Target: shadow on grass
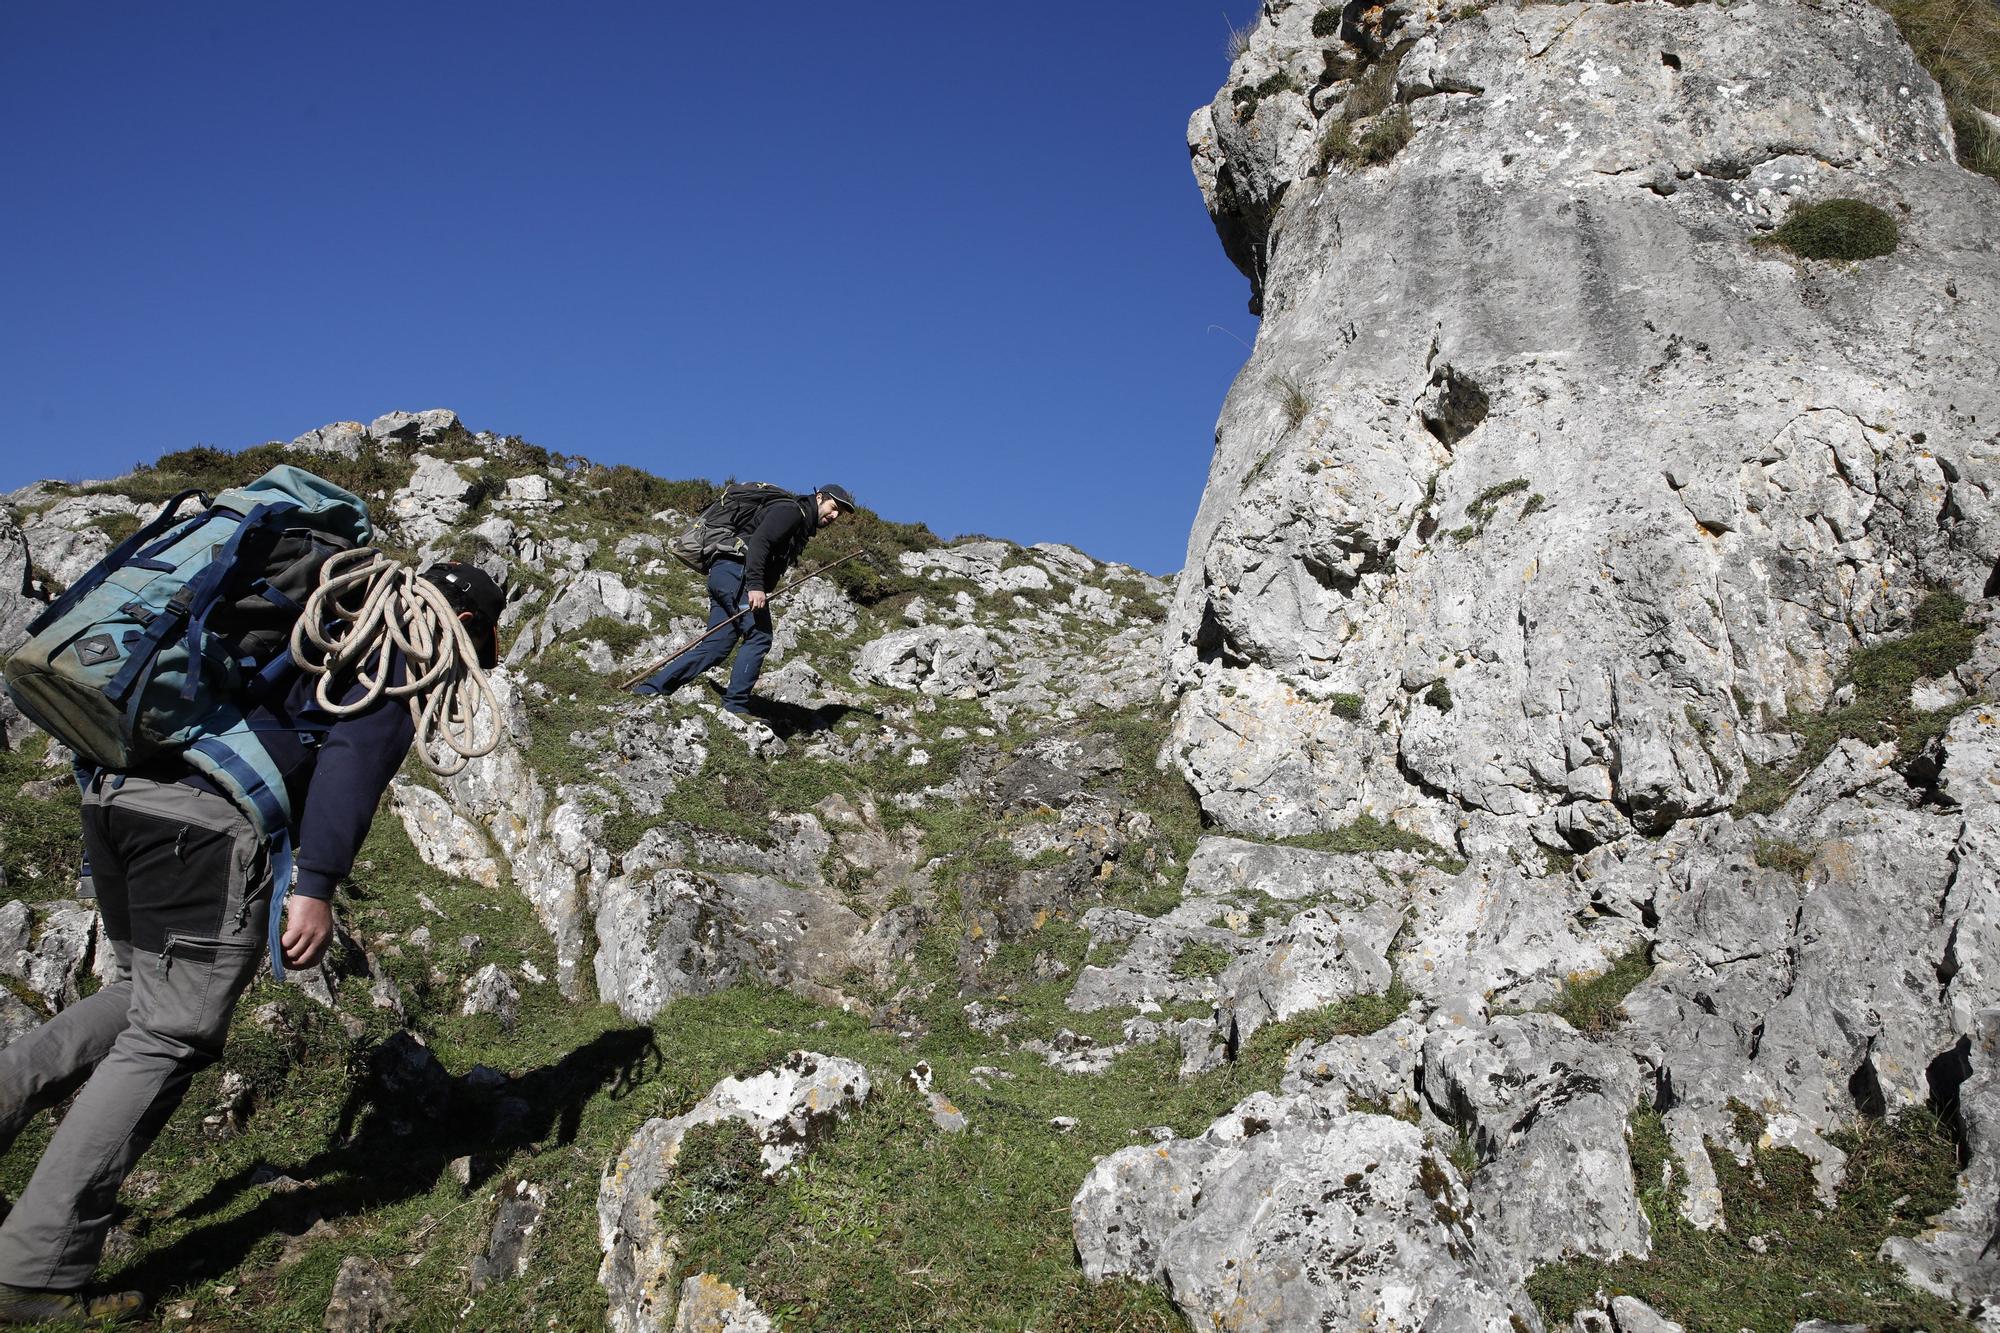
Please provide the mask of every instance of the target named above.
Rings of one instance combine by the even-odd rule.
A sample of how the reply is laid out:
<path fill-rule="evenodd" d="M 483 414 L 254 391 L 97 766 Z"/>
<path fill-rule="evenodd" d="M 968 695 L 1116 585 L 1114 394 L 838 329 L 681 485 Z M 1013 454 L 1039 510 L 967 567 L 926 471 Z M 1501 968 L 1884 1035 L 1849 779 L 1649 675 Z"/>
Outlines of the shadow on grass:
<path fill-rule="evenodd" d="M 604 1033 L 550 1065 L 513 1077 L 481 1067 L 454 1077 L 420 1044 L 402 1032 L 376 1047 L 343 1108 L 330 1146 L 302 1163 L 281 1170 L 261 1163 L 222 1179 L 178 1214 L 184 1221 L 230 1210 L 247 1190 L 271 1187 L 268 1195 L 246 1210 L 210 1225 L 198 1226 L 115 1275 L 114 1284 L 154 1293 L 190 1288 L 234 1270 L 260 1241 L 274 1235 L 301 1235 L 319 1220 L 337 1219 L 430 1193 L 452 1161 L 470 1156 L 474 1186 L 504 1167 L 514 1152 L 538 1144 L 567 1145 L 575 1139 L 585 1106 L 600 1094 L 620 1099 L 638 1088 L 661 1063 L 654 1033 L 650 1027 L 634 1026 Z"/>
<path fill-rule="evenodd" d="M 802 733 L 831 731 L 850 715 L 857 714 L 879 720 L 880 715 L 868 709 L 833 703 L 812 707 L 753 696 L 748 710 L 751 715 L 771 728 L 780 738 L 787 739 Z"/>

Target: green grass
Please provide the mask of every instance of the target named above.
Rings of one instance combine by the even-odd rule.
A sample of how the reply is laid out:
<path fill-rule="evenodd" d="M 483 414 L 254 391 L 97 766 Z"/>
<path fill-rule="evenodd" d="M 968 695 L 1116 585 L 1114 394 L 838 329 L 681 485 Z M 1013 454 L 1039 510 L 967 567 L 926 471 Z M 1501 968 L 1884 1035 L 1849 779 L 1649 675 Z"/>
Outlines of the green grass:
<path fill-rule="evenodd" d="M 1779 839 L 1759 837 L 1754 844 L 1754 862 L 1761 867 L 1777 870 L 1800 879 L 1804 878 L 1814 858 L 1813 853 L 1790 842 Z"/>
<path fill-rule="evenodd" d="M 1925 1329 L 1932 1333 L 1969 1333 L 1972 1328 L 1947 1303 L 1904 1285 L 1895 1269 L 1873 1257 L 1884 1238 L 1917 1234 L 1930 1216 L 1949 1206 L 1955 1196 L 1956 1150 L 1949 1133 L 1925 1110 L 1910 1111 L 1891 1123 L 1867 1122 L 1856 1132 L 1832 1137 L 1850 1157 L 1836 1208 L 1821 1209 L 1808 1159 L 1791 1149 L 1755 1149 L 1750 1167 L 1740 1167 L 1726 1149 L 1710 1146 L 1721 1189 L 1727 1232 L 1703 1232 L 1679 1217 L 1675 1187 L 1663 1183 L 1672 1155 L 1659 1114 L 1647 1107 L 1632 1117 L 1631 1153 L 1641 1201 L 1653 1228 L 1653 1258 L 1609 1263 L 1578 1258 L 1545 1267 L 1529 1278 L 1528 1289 L 1550 1326 L 1566 1326 L 1574 1310 L 1597 1306 L 1597 1294 L 1636 1296 L 1690 1330 L 1745 1329 L 1755 1333 L 1789 1333 L 1796 1323 L 1813 1318 L 1890 1329 Z"/>
<path fill-rule="evenodd" d="M 1339 829 L 1296 835 L 1279 840 L 1279 845 L 1299 847 L 1317 851 L 1350 854 L 1381 852 L 1408 852 L 1423 857 L 1448 874 L 1456 874 L 1464 870 L 1466 863 L 1451 852 L 1426 838 L 1371 816 L 1364 815 Z"/>
<path fill-rule="evenodd" d="M 1393 106 L 1396 79 L 1407 43 L 1355 73 L 1338 115 L 1326 122 L 1318 148 L 1318 170 L 1324 175 L 1335 163 L 1354 169 L 1390 161 L 1414 136 L 1414 126 L 1406 109 Z"/>
<path fill-rule="evenodd" d="M 1281 414 L 1284 419 L 1287 433 L 1297 428 L 1309 414 L 1313 405 L 1311 396 L 1302 378 L 1296 374 L 1282 373 L 1273 376 L 1271 382 L 1277 393 Z"/>
<path fill-rule="evenodd" d="M 1917 606 L 1909 633 L 1855 650 L 1839 677 L 1836 688 L 1852 685 L 1855 694 L 1849 703 L 1814 714 L 1789 716 L 1784 722 L 1799 738 L 1800 749 L 1790 762 L 1778 768 L 1753 768 L 1733 810 L 1738 816 L 1771 812 L 1783 804 L 1797 780 L 1817 767 L 1841 739 L 1857 739 L 1870 746 L 1895 741 L 1898 761 L 1907 762 L 1943 731 L 1968 704 L 1927 711 L 1912 708 L 1909 693 L 1919 679 L 1947 676 L 1968 659 L 1981 631 L 1965 621 L 1966 603 L 1951 592 L 1932 591 Z"/>
<path fill-rule="evenodd" d="M 1334 715 L 1349 721 L 1358 721 L 1362 714 L 1365 701 L 1361 695 L 1352 693 L 1336 693 L 1328 696 L 1329 706 Z"/>
<path fill-rule="evenodd" d="M 1566 979 L 1559 995 L 1544 1009 L 1563 1019 L 1579 1032 L 1594 1035 L 1610 1030 L 1626 1017 L 1622 1004 L 1627 995 L 1652 973 L 1653 964 L 1643 944 L 1614 961 L 1605 972 L 1593 975 L 1577 974 Z"/>
<path fill-rule="evenodd" d="M 1172 963 L 1171 973 L 1175 978 L 1196 979 L 1218 976 L 1235 959 L 1231 951 L 1219 945 L 1198 941 L 1188 941 L 1181 946 Z"/>
<path fill-rule="evenodd" d="M 1287 71 L 1281 70 L 1256 84 L 1239 86 L 1231 94 L 1239 121 L 1246 122 L 1253 118 L 1262 100 L 1283 92 L 1302 92 L 1297 82 Z"/>
<path fill-rule="evenodd" d="M 1940 84 L 1956 137 L 1960 162 L 1969 169 L 2000 179 L 2000 134 L 1973 114 L 1975 108 L 2000 113 L 2000 10 L 1981 0 L 1881 0 L 1923 66 Z"/>
<path fill-rule="evenodd" d="M 1514 478 L 1486 488 L 1467 507 L 1468 524 L 1452 530 L 1449 534 L 1456 543 L 1464 544 L 1484 533 L 1497 513 L 1501 500 L 1528 489 L 1529 483 L 1525 478 Z"/>
<path fill-rule="evenodd" d="M 74 897 L 81 867 L 80 796 L 67 768 L 48 768 L 41 761 L 48 742 L 37 733 L 18 751 L 0 751 L 0 897 L 39 901 Z M 45 783 L 53 785 L 53 796 L 23 795 L 24 784 Z"/>
<path fill-rule="evenodd" d="M 1898 244 L 1899 230 L 1893 218 L 1884 210 L 1860 200 L 1839 198 L 1812 204 L 1795 205 L 1782 224 L 1766 239 L 1802 258 L 1854 261 L 1892 254 Z"/>

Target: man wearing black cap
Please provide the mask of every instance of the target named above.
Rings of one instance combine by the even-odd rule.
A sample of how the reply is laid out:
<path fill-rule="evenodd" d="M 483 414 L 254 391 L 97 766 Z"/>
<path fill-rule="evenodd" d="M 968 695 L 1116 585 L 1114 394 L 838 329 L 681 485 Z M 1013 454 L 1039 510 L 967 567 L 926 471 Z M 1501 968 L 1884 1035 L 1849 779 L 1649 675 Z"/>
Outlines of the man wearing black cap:
<path fill-rule="evenodd" d="M 292 969 L 318 964 L 334 934 L 329 898 L 350 870 L 382 796 L 415 737 L 408 701 L 381 693 L 373 705 L 346 716 L 328 716 L 316 703 L 314 678 L 299 672 L 278 682 L 244 714 L 287 789 L 296 872 L 289 886 L 274 883 L 273 857 L 244 811 L 207 777 L 176 757 L 130 773 L 92 775 L 82 795 L 82 841 L 116 967 L 110 982 L 0 1051 L 0 1147 L 12 1139 L 31 1115 L 76 1094 L 27 1185 L 0 1229 L 0 1324 L 136 1318 L 144 1304 L 138 1292 L 84 1295 L 113 1220 L 120 1184 L 181 1101 L 193 1076 L 220 1056 L 237 996 L 248 985 L 268 947 Z M 475 566 L 446 563 L 424 572 L 458 614 L 485 668 L 497 662 L 497 622 L 506 600 L 496 582 Z M 367 693 L 357 681 L 341 697 L 358 704 Z M 282 934 L 266 931 L 283 900 Z M 392 665 L 391 683 L 405 679 L 400 659 Z"/>
<path fill-rule="evenodd" d="M 757 511 L 750 526 L 709 564 L 707 584 L 711 602 L 708 624 L 714 631 L 633 688 L 640 695 L 667 694 L 725 659 L 738 640 L 742 641 L 723 700 L 725 710 L 744 715 L 763 662 L 773 640 L 773 624 L 766 602 L 811 537 L 857 506 L 847 488 L 828 483 L 811 494 L 774 498 Z M 732 631 L 718 629 L 727 622 Z"/>

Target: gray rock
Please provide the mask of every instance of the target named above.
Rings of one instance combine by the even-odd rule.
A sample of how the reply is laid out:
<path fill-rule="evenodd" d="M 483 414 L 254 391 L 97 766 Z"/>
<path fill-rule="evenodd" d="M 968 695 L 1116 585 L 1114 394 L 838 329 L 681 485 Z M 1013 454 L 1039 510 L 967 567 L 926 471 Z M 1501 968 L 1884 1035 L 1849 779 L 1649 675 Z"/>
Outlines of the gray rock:
<path fill-rule="evenodd" d="M 0 656 L 10 655 L 26 637 L 27 625 L 40 614 L 44 604 L 30 593 L 31 555 L 25 534 L 8 513 L 0 509 Z M 17 746 L 26 729 L 15 724 L 18 712 L 11 712 L 6 729 L 6 742 L 9 748 Z M 7 709 L 12 710 L 11 700 L 7 701 Z"/>
<path fill-rule="evenodd" d="M 453 462 L 421 453 L 413 456 L 416 468 L 408 483 L 391 496 L 388 507 L 389 516 L 396 524 L 406 543 L 419 547 L 428 546 L 446 534 L 468 510 L 472 483 Z"/>
<path fill-rule="evenodd" d="M 1693 11 L 1494 6 L 1475 14 L 1394 12 L 1408 47 L 1394 92 L 1416 133 L 1393 162 L 1319 170 L 1319 151 L 1353 84 L 1337 74 L 1321 95 L 1249 92 L 1279 73 L 1318 88 L 1328 54 L 1366 43 L 1314 38 L 1308 4 L 1270 5 L 1220 97 L 1190 124 L 1197 184 L 1264 314 L 1256 351 L 1224 405 L 1215 457 L 1168 626 L 1179 711 L 1173 750 L 1212 818 L 1229 828 L 1288 834 L 1335 826 L 1363 812 L 1528 857 L 1530 833 L 1578 849 L 1730 808 L 1752 764 L 1783 757 L 1785 715 L 1824 703 L 1854 648 L 1901 630 L 1927 579 L 1977 598 L 1996 549 L 1995 452 L 1980 426 L 2000 395 L 1980 369 L 1996 339 L 2000 220 L 1983 202 L 1991 187 L 1952 164 L 1941 103 L 1880 10 L 1849 0 L 1830 11 L 1786 3 L 1744 22 Z M 1797 200 L 1867 198 L 1910 220 L 1895 255 L 1837 271 L 1752 244 Z M 1819 89 L 1812 104 L 1734 89 L 1767 78 Z M 1921 348 L 1898 338 L 1908 319 L 1926 323 Z M 1794 366 L 1816 366 L 1807 393 Z"/>
<path fill-rule="evenodd" d="M 477 1294 L 493 1284 L 524 1275 L 533 1261 L 536 1245 L 536 1232 L 548 1202 L 547 1187 L 523 1180 L 502 1192 L 485 1251 L 472 1260 L 469 1278 L 471 1292 Z"/>
<path fill-rule="evenodd" d="M 99 917 L 93 904 L 68 900 L 54 900 L 29 904 L 16 900 L 0 905 L 0 973 L 20 982 L 56 1011 L 80 999 L 79 983 L 95 952 Z"/>
<path fill-rule="evenodd" d="M 141 505 L 117 495 L 95 494 L 61 498 L 22 525 L 29 562 L 65 589 L 102 560 L 115 544 L 110 531 L 100 524 L 104 520 L 131 520 L 141 524 L 157 514 L 159 505 Z M 26 579 L 14 588 L 15 592 L 26 591 Z"/>
<path fill-rule="evenodd" d="M 1611 1302 L 1611 1313 L 1618 1333 L 1685 1333 L 1682 1325 L 1663 1316 L 1643 1301 L 1630 1296 L 1617 1296 Z"/>
<path fill-rule="evenodd" d="M 1353 912 L 1318 907 L 1302 912 L 1228 968 L 1222 977 L 1223 1005 L 1233 1023 L 1232 1046 L 1241 1046 L 1262 1024 L 1283 1019 L 1351 997 L 1387 991 L 1392 975 L 1387 952 L 1401 925 L 1401 914 L 1393 908 L 1380 905 Z"/>
<path fill-rule="evenodd" d="M 772 1333 L 775 1326 L 746 1294 L 710 1274 L 702 1273 L 687 1277 L 681 1285 L 672 1333 Z"/>
<path fill-rule="evenodd" d="M 307 432 L 291 441 L 288 447 L 293 450 L 310 454 L 324 453 L 343 458 L 355 458 L 371 441 L 367 426 L 355 421 L 338 421 Z"/>
<path fill-rule="evenodd" d="M 1280 1097 L 1254 1094 L 1198 1138 L 1121 1149 L 1095 1166 L 1071 1204 L 1073 1232 L 1087 1278 L 1119 1276 L 1161 1282 L 1196 1329 L 1396 1326 L 1434 1328 L 1543 1327 L 1532 1303 L 1510 1279 L 1469 1215 L 1469 1202 L 1451 1167 L 1427 1147 L 1419 1129 L 1388 1117 L 1348 1114 L 1308 1096 Z"/>
<path fill-rule="evenodd" d="M 501 874 L 484 835 L 476 826 L 455 811 L 445 798 L 429 788 L 399 779 L 390 788 L 391 803 L 421 860 L 447 875 L 471 881 L 491 890 L 499 887 Z"/>
<path fill-rule="evenodd" d="M 343 1260 L 335 1280 L 322 1325 L 327 1333 L 377 1333 L 400 1326 L 408 1318 L 408 1307 L 396 1292 L 391 1274 L 379 1261 L 359 1256 L 351 1256 Z"/>
<path fill-rule="evenodd" d="M 671 1235 L 663 1228 L 656 1196 L 670 1175 L 683 1137 L 692 1127 L 732 1120 L 748 1125 L 759 1139 L 767 1174 L 781 1172 L 867 1099 L 872 1089 L 866 1070 L 850 1060 L 794 1051 L 780 1066 L 748 1078 L 724 1080 L 683 1116 L 649 1119 L 634 1134 L 600 1181 L 598 1204 L 599 1239 L 604 1255 L 598 1278 L 610 1298 L 606 1324 L 617 1333 L 651 1333 L 671 1326 L 672 1310 L 663 1307 L 673 1293 L 663 1289 L 675 1263 Z"/>
<path fill-rule="evenodd" d="M 429 443 L 463 429 L 456 412 L 440 408 L 416 413 L 393 411 L 379 416 L 366 428 L 368 437 L 377 442 L 386 443 L 393 441 L 408 443 L 415 442 Z"/>
<path fill-rule="evenodd" d="M 955 629 L 922 626 L 893 632 L 864 644 L 854 669 L 855 679 L 939 697 L 974 698 L 989 692 L 995 683 L 997 660 L 993 642 L 984 630 L 971 626 Z"/>
<path fill-rule="evenodd" d="M 1650 1229 L 1638 1202 L 1626 1140 L 1626 1125 L 1639 1091 L 1635 1065 L 1576 1034 L 1560 1018 L 1536 1014 L 1501 1018 L 1484 1028 L 1439 1027 L 1425 1036 L 1420 1081 L 1423 1095 L 1438 1118 L 1471 1138 L 1483 1163 L 1468 1185 L 1473 1208 L 1517 1276 L 1525 1278 L 1532 1268 L 1572 1253 L 1605 1260 L 1650 1256 Z"/>
<path fill-rule="evenodd" d="M 670 868 L 618 876 L 602 888 L 596 913 L 597 954 L 594 965 L 599 996 L 633 1019 L 648 1022 L 672 999 L 685 995 L 711 993 L 742 980 L 756 979 L 832 1000 L 868 924 L 848 907 L 757 874 L 717 874 Z"/>
<path fill-rule="evenodd" d="M 487 1014 L 495 1017 L 503 1028 L 511 1028 L 517 1018 L 520 997 L 518 989 L 509 973 L 496 963 L 489 963 L 467 980 L 461 988 L 464 998 L 459 1011 L 465 1015 Z"/>
<path fill-rule="evenodd" d="M 504 513 L 534 514 L 550 512 L 562 507 L 562 500 L 555 495 L 548 477 L 537 474 L 507 478 L 502 494 L 491 502 L 494 508 Z M 630 554 L 621 551 L 621 558 L 630 559 Z"/>

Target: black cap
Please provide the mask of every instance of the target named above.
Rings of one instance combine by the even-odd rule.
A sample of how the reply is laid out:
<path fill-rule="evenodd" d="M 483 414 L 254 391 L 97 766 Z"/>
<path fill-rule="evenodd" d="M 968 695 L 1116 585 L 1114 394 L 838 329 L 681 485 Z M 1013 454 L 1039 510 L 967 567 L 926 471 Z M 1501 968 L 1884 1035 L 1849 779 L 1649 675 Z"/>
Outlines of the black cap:
<path fill-rule="evenodd" d="M 473 620 L 466 626 L 478 650 L 481 667 L 491 669 L 498 664 L 497 623 L 506 605 L 506 595 L 493 579 L 477 566 L 459 562 L 442 562 L 423 572 L 422 577 L 441 589 L 449 603 L 461 613 L 471 613 Z"/>
<path fill-rule="evenodd" d="M 836 484 L 828 484 L 818 487 L 817 494 L 835 501 L 845 509 L 852 511 L 858 507 L 851 492 L 844 487 Z"/>

